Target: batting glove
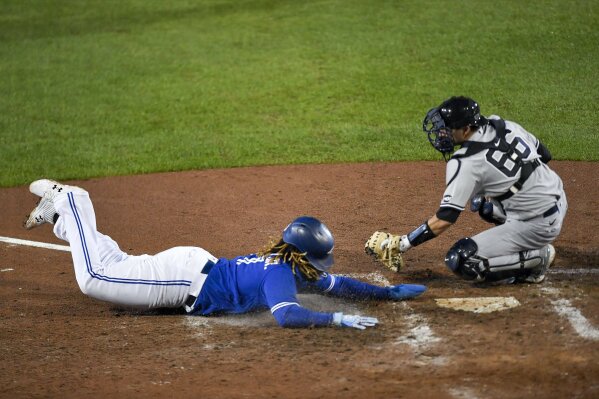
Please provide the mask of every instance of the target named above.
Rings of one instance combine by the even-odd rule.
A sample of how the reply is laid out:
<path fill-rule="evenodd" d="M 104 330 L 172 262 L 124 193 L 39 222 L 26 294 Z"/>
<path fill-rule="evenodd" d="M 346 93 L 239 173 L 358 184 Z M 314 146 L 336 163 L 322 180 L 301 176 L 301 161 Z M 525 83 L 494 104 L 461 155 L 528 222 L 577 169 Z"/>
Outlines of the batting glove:
<path fill-rule="evenodd" d="M 413 298 L 420 295 L 428 289 L 424 285 L 412 284 L 402 284 L 399 285 L 387 287 L 390 297 L 395 300 L 403 300 Z"/>
<path fill-rule="evenodd" d="M 333 324 L 342 327 L 350 327 L 359 329 L 363 330 L 367 327 L 372 327 L 378 324 L 378 319 L 373 317 L 368 317 L 356 315 L 345 315 L 341 312 L 333 313 Z"/>

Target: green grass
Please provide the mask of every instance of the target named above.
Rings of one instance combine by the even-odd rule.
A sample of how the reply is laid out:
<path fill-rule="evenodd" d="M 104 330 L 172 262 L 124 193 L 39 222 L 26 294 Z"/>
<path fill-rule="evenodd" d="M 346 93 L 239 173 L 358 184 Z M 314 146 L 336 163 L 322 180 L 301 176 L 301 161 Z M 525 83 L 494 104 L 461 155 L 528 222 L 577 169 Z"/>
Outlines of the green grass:
<path fill-rule="evenodd" d="M 479 101 L 484 115 L 495 114 L 520 123 L 544 141 L 557 159 L 599 161 L 598 119 L 596 108 L 599 101 L 599 1 L 506 1 L 472 0 L 436 1 L 295 1 L 239 0 L 203 1 L 113 0 L 80 1 L 3 0 L 0 4 L 0 186 L 20 185 L 44 175 L 60 179 L 204 168 L 270 164 L 440 159 L 421 131 L 421 121 L 427 110 L 453 94 L 468 94 Z"/>

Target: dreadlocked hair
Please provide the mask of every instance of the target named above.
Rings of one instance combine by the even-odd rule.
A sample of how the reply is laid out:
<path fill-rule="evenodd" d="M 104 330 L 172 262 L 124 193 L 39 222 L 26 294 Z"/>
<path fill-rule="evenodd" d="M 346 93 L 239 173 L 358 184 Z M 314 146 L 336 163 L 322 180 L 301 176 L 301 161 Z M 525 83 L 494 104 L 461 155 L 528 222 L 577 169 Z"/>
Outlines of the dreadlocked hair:
<path fill-rule="evenodd" d="M 322 273 L 311 264 L 306 257 L 306 252 L 302 253 L 294 246 L 285 242 L 281 239 L 278 241 L 272 239 L 267 246 L 257 253 L 258 256 L 269 257 L 273 260 L 280 261 L 290 264 L 292 269 L 293 274 L 301 273 L 307 280 L 312 281 L 318 280 Z"/>

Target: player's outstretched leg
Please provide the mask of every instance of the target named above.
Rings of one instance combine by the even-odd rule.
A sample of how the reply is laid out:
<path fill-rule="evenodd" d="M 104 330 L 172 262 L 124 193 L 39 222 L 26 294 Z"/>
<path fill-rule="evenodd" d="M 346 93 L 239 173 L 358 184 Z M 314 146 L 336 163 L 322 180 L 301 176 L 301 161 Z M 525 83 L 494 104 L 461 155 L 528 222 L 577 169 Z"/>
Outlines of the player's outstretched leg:
<path fill-rule="evenodd" d="M 54 222 L 54 233 L 58 238 L 68 241 L 70 245 L 76 279 L 82 292 L 91 297 L 113 303 L 147 308 L 160 307 L 183 307 L 190 295 L 197 296 L 207 275 L 202 272 L 204 266 L 210 262 L 215 264 L 218 260 L 203 249 L 196 247 L 175 247 L 153 256 L 148 255 L 132 256 L 123 252 L 111 238 L 97 231 L 95 211 L 88 193 L 80 188 L 66 185 L 46 179 L 33 182 L 30 187 L 31 192 L 42 197 L 40 204 L 32 213 L 30 226 Z"/>
<path fill-rule="evenodd" d="M 53 180 L 41 179 L 31 183 L 29 187 L 30 191 L 41 198 L 38 204 L 30 214 L 25 224 L 28 229 L 47 223 L 54 224 L 54 232 L 57 237 L 69 242 L 77 281 L 82 291 L 87 294 L 94 285 L 93 276 L 110 264 L 124 260 L 128 255 L 121 251 L 116 243 L 109 237 L 97 232 L 95 213 L 87 192 L 79 187 L 66 185 Z"/>
<path fill-rule="evenodd" d="M 70 244 L 77 281 L 82 292 L 90 297 L 113 303 L 146 308 L 165 307 L 182 307 L 190 294 L 197 296 L 206 276 L 202 271 L 204 265 L 209 261 L 215 262 L 218 260 L 199 247 L 175 247 L 153 256 L 147 255 L 133 256 L 121 251 L 116 243 L 109 237 L 97 231 L 95 211 L 88 193 L 81 189 L 67 189 L 54 197 L 54 204 L 59 217 L 54 227 L 54 232 L 57 237 L 67 240 Z"/>
<path fill-rule="evenodd" d="M 54 232 L 56 236 L 69 242 L 73 261 L 76 279 L 81 290 L 84 294 L 113 302 L 110 297 L 105 296 L 111 292 L 105 288 L 108 278 L 103 274 L 104 270 L 112 264 L 122 262 L 130 256 L 120 250 L 117 244 L 113 240 L 97 231 L 95 211 L 88 193 L 83 189 L 64 186 L 64 189 L 56 193 L 53 200 L 54 205 L 59 217 L 54 227 Z M 48 190 L 55 190 L 53 187 Z M 120 280 L 117 275 L 116 280 Z"/>

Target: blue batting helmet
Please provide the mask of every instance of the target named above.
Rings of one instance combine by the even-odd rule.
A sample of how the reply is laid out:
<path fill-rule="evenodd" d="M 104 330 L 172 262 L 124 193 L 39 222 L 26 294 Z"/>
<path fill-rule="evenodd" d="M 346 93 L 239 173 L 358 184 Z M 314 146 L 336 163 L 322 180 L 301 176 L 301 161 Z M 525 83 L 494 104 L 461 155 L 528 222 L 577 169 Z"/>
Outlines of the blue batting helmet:
<path fill-rule="evenodd" d="M 329 229 L 320 221 L 314 217 L 306 216 L 301 216 L 296 219 L 287 226 L 283 232 L 283 241 L 296 247 L 299 251 L 303 252 L 310 263 L 319 271 L 326 272 L 330 269 L 334 262 L 333 252 L 334 244 L 334 239 Z"/>

